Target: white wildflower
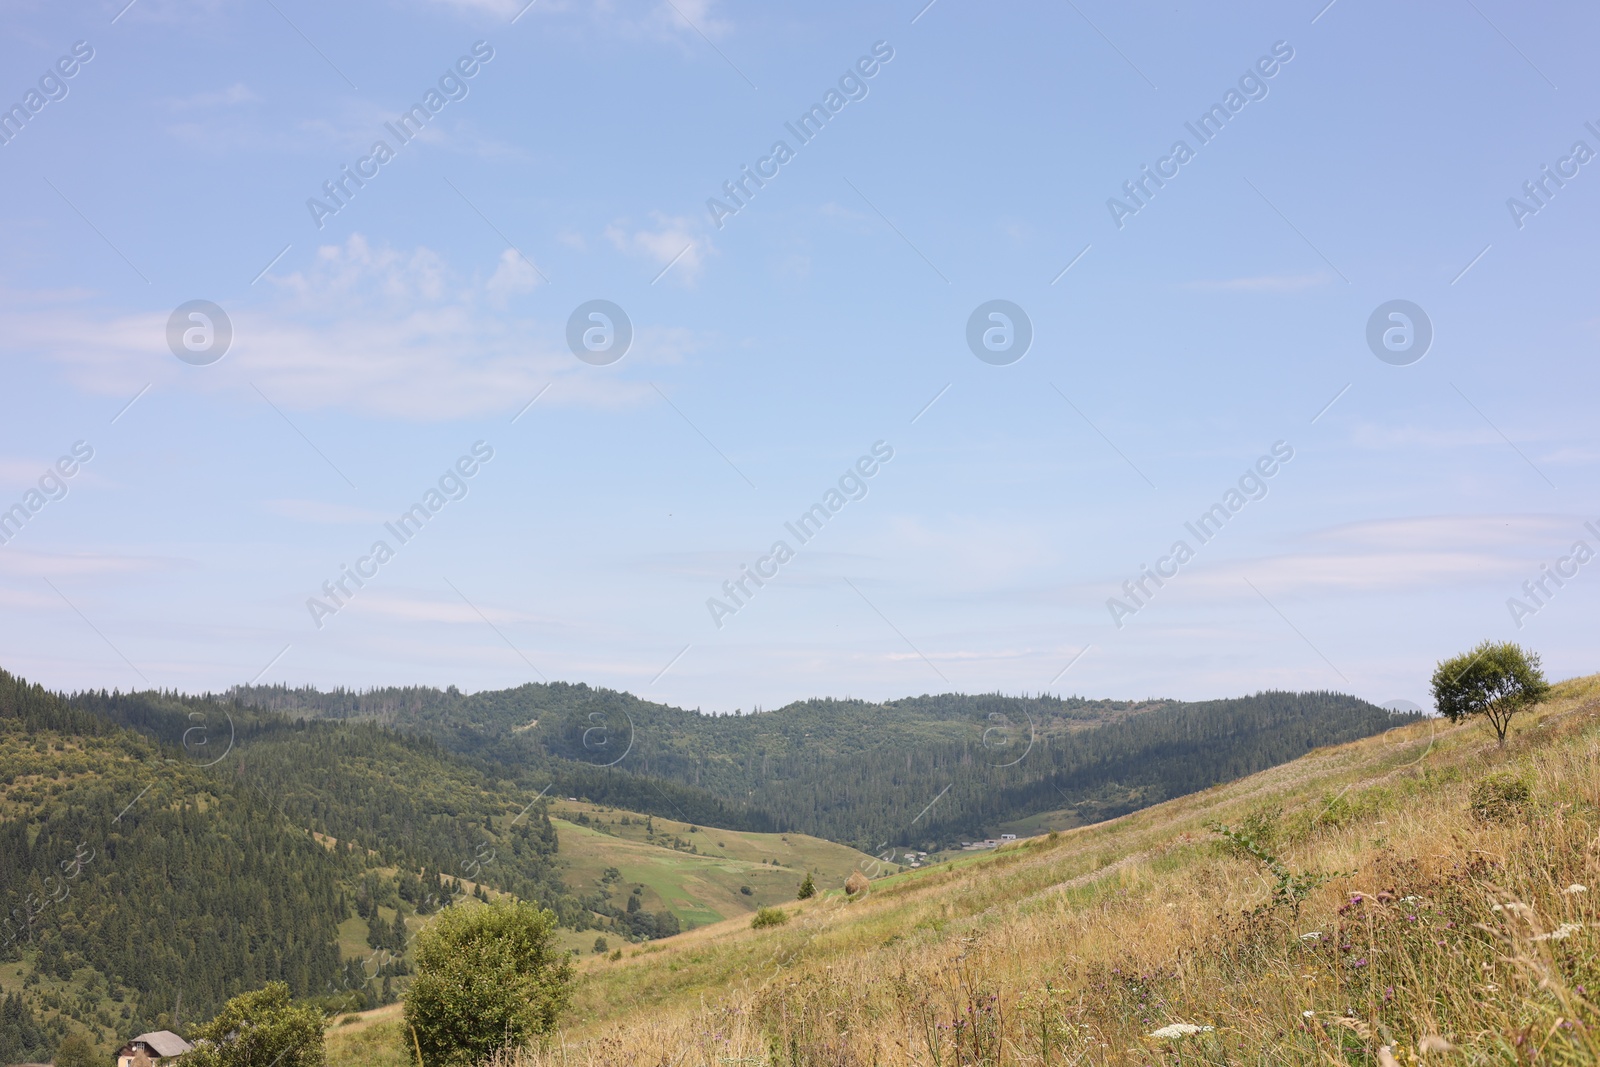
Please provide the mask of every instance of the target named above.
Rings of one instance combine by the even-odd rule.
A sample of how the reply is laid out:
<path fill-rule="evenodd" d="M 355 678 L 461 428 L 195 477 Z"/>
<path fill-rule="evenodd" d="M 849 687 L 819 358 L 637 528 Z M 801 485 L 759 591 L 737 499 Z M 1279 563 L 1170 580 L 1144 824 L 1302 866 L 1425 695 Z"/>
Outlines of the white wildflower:
<path fill-rule="evenodd" d="M 1300 935 L 1300 940 L 1307 941 L 1314 940 L 1318 940 L 1322 937 L 1322 933 L 1314 931 Z"/>
<path fill-rule="evenodd" d="M 1313 1018 L 1316 1014 L 1314 1010 L 1307 1010 L 1302 1012 L 1303 1017 L 1308 1018 Z"/>
<path fill-rule="evenodd" d="M 1536 941 L 1559 940 L 1565 940 L 1573 934 L 1583 929 L 1583 923 L 1564 923 L 1555 930 L 1549 933 L 1535 936 L 1532 940 Z"/>
<path fill-rule="evenodd" d="M 1214 1026 L 1199 1026 L 1187 1023 L 1173 1023 L 1153 1031 L 1146 1036 L 1167 1040 L 1174 1040 L 1196 1033 L 1214 1031 Z"/>
<path fill-rule="evenodd" d="M 1587 887 L 1581 884 L 1574 883 L 1568 886 L 1563 892 L 1567 895 L 1581 894 L 1588 892 Z"/>

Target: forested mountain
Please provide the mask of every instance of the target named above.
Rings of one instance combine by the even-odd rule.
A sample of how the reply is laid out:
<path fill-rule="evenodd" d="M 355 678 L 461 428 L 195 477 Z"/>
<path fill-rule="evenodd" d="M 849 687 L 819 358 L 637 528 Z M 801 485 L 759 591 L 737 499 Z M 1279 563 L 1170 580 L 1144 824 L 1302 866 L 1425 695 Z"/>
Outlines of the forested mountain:
<path fill-rule="evenodd" d="M 44 1025 L 35 1020 L 33 1006 L 6 997 L 0 1045 L 52 1042 L 64 1033 L 66 1018 L 116 1031 L 153 1024 L 183 1004 L 195 1015 L 213 1010 L 229 995 L 280 977 L 303 995 L 319 991 L 338 976 L 339 881 L 355 867 L 349 859 L 325 849 L 238 783 L 200 770 L 150 742 L 0 673 L 0 955 L 0 964 L 24 962 L 22 988 L 39 990 L 39 1007 L 57 1013 Z"/>
<path fill-rule="evenodd" d="M 558 683 L 472 694 L 421 687 L 381 689 L 362 693 L 276 686 L 240 688 L 229 695 L 242 704 L 338 720 L 380 722 L 425 737 L 511 777 L 551 780 L 570 794 L 679 818 L 697 818 L 682 805 L 723 804 L 718 825 L 801 831 L 870 850 L 888 843 L 928 847 L 990 831 L 998 824 L 1052 809 L 1072 808 L 1083 822 L 1108 817 L 1263 769 L 1319 746 L 1350 740 L 1412 721 L 1359 699 L 1329 692 L 1268 692 L 1242 698 L 1194 703 L 944 694 L 884 702 L 814 699 L 747 715 L 707 715 L 585 685 Z"/>
<path fill-rule="evenodd" d="M 616 916 L 604 893 L 575 894 L 564 886 L 555 867 L 558 842 L 544 799 L 494 778 L 433 742 L 366 723 L 290 720 L 272 713 L 169 694 L 81 694 L 76 705 L 0 671 L 0 1063 L 45 1059 L 66 1032 L 85 1029 L 102 1048 L 134 1033 L 210 1016 L 230 996 L 281 979 L 295 995 L 337 1004 L 374 1006 L 406 973 L 407 917 L 430 914 L 463 892 L 507 892 L 553 907 L 567 927 L 637 934 L 677 930 L 670 916 Z M 365 925 L 365 951 L 340 924 Z"/>
<path fill-rule="evenodd" d="M 1089 701 L 1079 698 L 934 695 L 880 703 L 822 699 L 742 716 L 710 716 L 584 685 L 535 685 L 471 695 L 418 687 L 357 693 L 261 687 L 202 697 L 168 692 L 51 694 L 0 671 L 0 1062 L 44 1057 L 70 1029 L 87 1030 L 96 1042 L 211 1015 L 229 995 L 282 979 L 298 997 L 372 1006 L 405 983 L 408 925 L 463 894 L 508 893 L 552 907 L 567 930 L 595 929 L 624 939 L 668 935 L 680 927 L 670 912 L 639 912 L 612 872 L 586 886 L 566 886 L 548 797 L 571 796 L 696 827 L 807 833 L 875 851 L 890 843 L 936 849 L 1036 813 L 1067 808 L 1083 822 L 1118 814 L 1289 760 L 1313 747 L 1371 734 L 1409 720 L 1350 697 L 1329 693 L 1271 693 L 1206 703 Z"/>

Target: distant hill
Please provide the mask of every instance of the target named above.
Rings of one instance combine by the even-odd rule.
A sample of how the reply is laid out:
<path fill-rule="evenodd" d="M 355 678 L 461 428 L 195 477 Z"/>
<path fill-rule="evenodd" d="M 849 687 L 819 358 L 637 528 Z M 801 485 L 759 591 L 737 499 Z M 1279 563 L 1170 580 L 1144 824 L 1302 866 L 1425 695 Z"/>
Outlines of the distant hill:
<path fill-rule="evenodd" d="M 373 1008 L 404 991 L 409 934 L 442 905 L 513 894 L 556 911 L 563 946 L 589 956 L 598 936 L 612 946 L 666 936 L 788 900 L 808 870 L 827 888 L 858 867 L 893 874 L 866 854 L 913 846 L 930 852 L 1040 818 L 1064 825 L 1123 813 L 1290 760 L 1308 750 L 1412 721 L 1339 693 L 1272 693 L 1205 703 L 940 695 L 885 702 L 814 700 L 744 716 L 709 716 L 583 685 L 535 685 L 471 695 L 420 687 L 357 693 L 261 687 L 215 695 L 85 692 L 64 698 L 0 671 L 0 917 L 0 1037 L 0 1060 L 45 1060 L 68 1031 L 84 1031 L 105 1051 L 130 1034 L 206 1018 L 230 995 L 275 979 L 332 1009 Z"/>
<path fill-rule="evenodd" d="M 1291 760 L 1313 748 L 1360 738 L 1416 720 L 1344 694 L 1271 692 L 1208 702 L 1086 700 L 1082 698 L 930 695 L 885 702 L 821 699 L 743 715 L 708 715 L 581 684 L 552 683 L 472 694 L 422 687 L 322 692 L 312 688 L 240 687 L 228 695 L 239 704 L 326 719 L 379 722 L 424 737 L 511 777 L 554 781 L 558 791 L 639 811 L 755 831 L 797 830 L 873 852 L 889 844 L 934 849 L 1037 814 L 1064 808 L 1085 823 L 1117 815 Z"/>

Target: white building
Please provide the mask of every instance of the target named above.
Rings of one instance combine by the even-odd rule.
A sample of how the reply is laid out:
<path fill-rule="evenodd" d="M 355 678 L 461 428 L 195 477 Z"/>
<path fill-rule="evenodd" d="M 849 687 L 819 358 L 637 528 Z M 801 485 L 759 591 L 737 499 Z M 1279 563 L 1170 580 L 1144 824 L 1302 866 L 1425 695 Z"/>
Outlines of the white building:
<path fill-rule="evenodd" d="M 157 1064 L 190 1051 L 194 1046 L 177 1034 L 166 1030 L 143 1033 L 132 1039 L 116 1052 L 117 1067 L 135 1067 L 136 1062 L 141 1067 L 145 1064 Z"/>

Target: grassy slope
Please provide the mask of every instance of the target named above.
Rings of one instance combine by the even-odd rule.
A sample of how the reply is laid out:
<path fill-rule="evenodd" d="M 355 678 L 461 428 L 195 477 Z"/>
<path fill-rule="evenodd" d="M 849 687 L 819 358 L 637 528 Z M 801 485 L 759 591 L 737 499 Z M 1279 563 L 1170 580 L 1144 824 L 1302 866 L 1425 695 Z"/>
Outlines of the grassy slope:
<path fill-rule="evenodd" d="M 615 962 L 585 960 L 569 1025 L 550 1054 L 524 1052 L 520 1067 L 559 1063 L 653 1064 L 754 1057 L 746 1062 L 903 1064 L 985 1062 L 970 1047 L 1004 1039 L 1006 1063 L 1149 1062 L 1163 1057 L 1149 1032 L 1173 1021 L 1218 1027 L 1181 1045 L 1198 1062 L 1373 1063 L 1380 1043 L 1394 1041 L 1404 1062 L 1424 1035 L 1446 1034 L 1481 1061 L 1510 1063 L 1538 1046 L 1545 1061 L 1596 1063 L 1596 1046 L 1582 1027 L 1600 1025 L 1600 1014 L 1588 999 L 1600 985 L 1600 934 L 1594 903 L 1600 887 L 1600 676 L 1563 682 L 1545 705 L 1519 719 L 1505 751 L 1497 751 L 1481 726 L 1431 722 L 1309 755 L 1295 762 L 1113 821 L 882 880 L 864 900 L 847 904 L 837 892 L 790 908 L 790 923 L 756 932 L 741 920 L 705 927 Z M 1225 851 L 1205 824 L 1251 816 L 1277 833 L 1277 853 L 1293 871 L 1337 872 L 1297 910 L 1270 907 L 1272 880 L 1257 861 Z M 1496 823 L 1471 814 L 1473 784 L 1496 770 L 1517 774 L 1533 788 L 1527 807 Z M 1562 939 L 1533 940 L 1565 923 L 1584 925 Z M 1572 882 L 1593 887 L 1592 893 L 1562 892 Z"/>
<path fill-rule="evenodd" d="M 767 834 L 706 828 L 691 833 L 690 824 L 662 818 L 652 820 L 656 843 L 648 843 L 644 816 L 583 802 L 557 801 L 550 812 L 558 830 L 563 881 L 580 892 L 595 887 L 607 867 L 616 867 L 623 876 L 620 896 L 639 883 L 646 887 L 642 905 L 649 911 L 671 910 L 687 928 L 750 915 L 756 908 L 794 899 L 795 889 L 809 870 L 823 886 L 841 886 L 853 869 L 870 864 L 872 858 L 851 848 L 801 834 Z M 673 838 L 692 845 L 699 855 L 669 847 Z M 591 821 L 585 826 L 571 821 L 581 812 Z M 754 891 L 748 897 L 739 890 L 747 884 Z"/>

